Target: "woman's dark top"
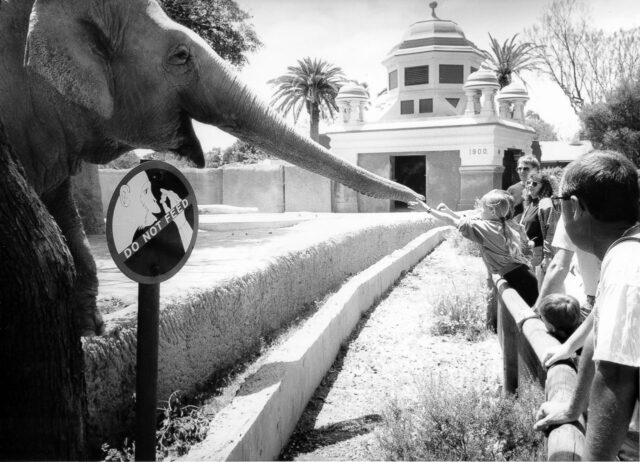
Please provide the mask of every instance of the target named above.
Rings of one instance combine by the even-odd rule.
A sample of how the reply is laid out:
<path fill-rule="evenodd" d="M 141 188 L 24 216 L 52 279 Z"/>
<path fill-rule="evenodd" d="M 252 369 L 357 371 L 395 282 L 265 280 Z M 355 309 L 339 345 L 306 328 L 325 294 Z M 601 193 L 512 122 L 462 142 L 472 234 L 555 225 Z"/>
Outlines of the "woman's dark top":
<path fill-rule="evenodd" d="M 528 238 L 534 242 L 534 247 L 542 246 L 544 239 L 541 226 L 539 219 L 538 209 L 539 199 L 530 199 L 529 205 L 525 207 L 521 220 L 521 223 L 524 227 Z"/>

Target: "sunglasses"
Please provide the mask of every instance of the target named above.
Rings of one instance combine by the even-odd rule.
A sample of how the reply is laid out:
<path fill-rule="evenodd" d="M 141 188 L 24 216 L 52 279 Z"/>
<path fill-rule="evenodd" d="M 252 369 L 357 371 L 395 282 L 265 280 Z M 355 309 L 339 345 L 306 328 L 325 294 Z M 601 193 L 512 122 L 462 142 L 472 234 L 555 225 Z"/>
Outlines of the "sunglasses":
<path fill-rule="evenodd" d="M 566 200 L 570 200 L 571 196 L 572 195 L 564 194 L 566 195 L 559 196 L 555 196 L 555 195 L 550 197 L 554 210 L 559 211 L 561 207 L 561 201 Z"/>

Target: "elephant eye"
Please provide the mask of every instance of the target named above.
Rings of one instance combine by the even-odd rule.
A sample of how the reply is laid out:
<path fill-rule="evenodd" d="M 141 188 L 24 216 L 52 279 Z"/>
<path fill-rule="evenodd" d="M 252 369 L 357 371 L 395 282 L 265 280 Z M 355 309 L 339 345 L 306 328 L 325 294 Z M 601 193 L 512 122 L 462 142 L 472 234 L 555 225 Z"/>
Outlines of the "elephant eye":
<path fill-rule="evenodd" d="M 190 55 L 189 49 L 184 45 L 180 45 L 173 50 L 170 55 L 168 60 L 169 64 L 174 65 L 184 65 L 189 61 Z"/>

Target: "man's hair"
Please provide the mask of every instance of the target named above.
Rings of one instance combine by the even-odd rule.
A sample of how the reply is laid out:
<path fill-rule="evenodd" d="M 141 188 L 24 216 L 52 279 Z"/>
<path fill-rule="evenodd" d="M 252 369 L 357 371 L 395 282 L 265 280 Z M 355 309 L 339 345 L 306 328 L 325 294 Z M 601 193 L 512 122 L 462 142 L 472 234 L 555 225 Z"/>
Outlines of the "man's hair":
<path fill-rule="evenodd" d="M 639 212 L 639 195 L 638 174 L 633 163 L 623 155 L 610 151 L 594 151 L 578 158 L 568 165 L 563 176 L 561 190 L 562 195 L 575 195 L 595 219 L 606 222 L 621 221 L 632 223 L 638 220 Z"/>
<path fill-rule="evenodd" d="M 554 335 L 560 340 L 564 341 L 575 331 L 582 321 L 579 302 L 573 296 L 564 294 L 549 294 L 540 301 L 538 308 L 541 317 L 554 327 L 555 331 Z"/>
<path fill-rule="evenodd" d="M 539 170 L 540 168 L 540 163 L 538 159 L 535 156 L 531 155 L 524 155 L 518 159 L 518 163 L 522 163 L 530 165 L 530 166 Z"/>

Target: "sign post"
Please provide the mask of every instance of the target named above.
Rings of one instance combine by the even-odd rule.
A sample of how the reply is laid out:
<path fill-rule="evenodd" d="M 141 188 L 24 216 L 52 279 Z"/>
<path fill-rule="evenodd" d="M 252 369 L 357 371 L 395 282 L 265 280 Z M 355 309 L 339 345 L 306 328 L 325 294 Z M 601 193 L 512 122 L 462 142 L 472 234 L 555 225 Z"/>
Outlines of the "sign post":
<path fill-rule="evenodd" d="M 147 161 L 129 171 L 117 186 L 109 205 L 107 216 L 107 240 L 110 253 L 119 269 L 131 279 L 139 283 L 138 298 L 135 451 L 135 461 L 155 461 L 157 414 L 157 379 L 160 284 L 176 274 L 189 258 L 197 237 L 198 219 L 197 203 L 193 189 L 181 172 L 169 164 L 159 161 Z"/>

